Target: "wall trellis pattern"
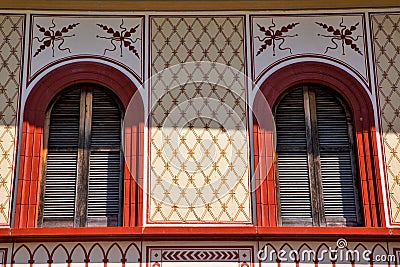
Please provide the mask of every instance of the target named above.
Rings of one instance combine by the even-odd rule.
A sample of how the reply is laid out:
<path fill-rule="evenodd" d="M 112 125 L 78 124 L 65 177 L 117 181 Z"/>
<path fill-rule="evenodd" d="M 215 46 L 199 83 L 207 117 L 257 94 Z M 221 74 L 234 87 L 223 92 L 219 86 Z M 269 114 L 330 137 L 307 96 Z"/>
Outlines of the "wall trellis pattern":
<path fill-rule="evenodd" d="M 20 83 L 20 77 L 21 65 L 24 16 L 8 15 L 0 15 L 0 154 L 0 221 L 0 225 L 5 225 L 9 224 L 9 216 L 10 202 L 14 169 L 15 137 L 16 133 Z"/>
<path fill-rule="evenodd" d="M 377 89 L 379 97 L 381 117 L 381 123 L 386 162 L 387 177 L 391 219 L 392 223 L 400 223 L 400 14 L 385 15 L 377 14 L 371 16 L 374 41 L 374 53 L 376 65 Z"/>
<path fill-rule="evenodd" d="M 151 22 L 151 36 L 152 40 L 151 55 L 152 90 L 151 95 L 151 145 L 149 190 L 150 194 L 148 217 L 149 222 L 251 222 L 250 201 L 248 150 L 245 101 L 246 97 L 245 78 L 235 74 L 233 68 L 242 73 L 245 69 L 243 17 L 222 17 L 152 17 Z"/>

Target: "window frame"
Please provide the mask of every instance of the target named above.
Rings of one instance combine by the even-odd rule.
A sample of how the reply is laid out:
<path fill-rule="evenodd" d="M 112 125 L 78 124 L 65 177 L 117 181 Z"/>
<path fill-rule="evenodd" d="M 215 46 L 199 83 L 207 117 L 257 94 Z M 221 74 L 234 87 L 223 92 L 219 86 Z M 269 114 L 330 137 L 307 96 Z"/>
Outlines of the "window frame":
<path fill-rule="evenodd" d="M 141 227 L 143 220 L 143 191 L 142 187 L 144 170 L 144 131 L 145 113 L 144 104 L 134 80 L 130 78 L 124 73 L 114 67 L 98 62 L 81 61 L 59 66 L 40 77 L 33 85 L 24 103 L 23 117 L 21 117 L 21 134 L 19 148 L 19 165 L 17 174 L 15 213 L 13 226 L 17 229 L 38 228 L 38 212 L 40 197 L 40 182 L 42 178 L 44 133 L 45 123 L 45 114 L 54 99 L 66 88 L 78 83 L 93 83 L 108 88 L 120 102 L 124 112 L 134 106 L 136 112 L 131 116 L 124 119 L 124 133 L 122 137 L 124 149 L 124 161 L 122 166 L 124 171 L 123 186 L 123 216 L 121 225 L 125 227 Z M 46 235 L 52 228 L 42 228 L 38 231 Z M 61 228 L 55 228 L 54 233 L 59 233 Z M 98 228 L 101 232 L 102 227 Z"/>
<path fill-rule="evenodd" d="M 353 120 L 348 106 L 343 97 L 330 88 L 318 84 L 310 83 L 303 83 L 291 87 L 281 94 L 277 99 L 273 109 L 274 118 L 276 117 L 278 108 L 286 96 L 297 90 L 302 90 L 305 125 L 307 160 L 310 188 L 311 220 L 298 218 L 288 219 L 283 220 L 281 213 L 279 173 L 278 161 L 278 157 L 275 157 L 274 165 L 276 181 L 276 196 L 278 225 L 283 226 L 305 226 L 309 225 L 316 226 L 346 226 L 346 220 L 338 218 L 327 218 L 325 215 L 323 185 L 321 167 L 320 152 L 323 150 L 319 144 L 317 114 L 317 104 L 316 100 L 317 90 L 325 90 L 338 101 L 345 113 L 348 133 L 350 156 L 352 172 L 354 197 L 356 213 L 356 221 L 354 226 L 362 226 L 363 222 L 363 217 L 361 209 L 361 200 L 359 194 L 360 189 L 357 166 L 356 165 L 357 157 L 355 153 L 354 146 Z M 276 156 L 280 151 L 284 151 L 287 149 L 276 146 Z"/>
<path fill-rule="evenodd" d="M 79 90 L 80 99 L 79 106 L 79 126 L 77 165 L 74 217 L 71 222 L 63 220 L 52 219 L 50 223 L 51 227 L 75 227 L 98 226 L 106 226 L 89 220 L 88 215 L 89 179 L 89 170 L 90 154 L 94 149 L 90 146 L 91 141 L 93 101 L 93 91 L 96 90 L 102 91 L 110 97 L 117 107 L 120 114 L 121 131 L 120 134 L 120 145 L 119 149 L 120 155 L 119 200 L 119 212 L 116 226 L 120 226 L 123 218 L 123 201 L 124 197 L 123 182 L 124 173 L 123 162 L 123 138 L 124 134 L 123 121 L 124 114 L 123 109 L 116 96 L 108 89 L 92 83 L 82 83 L 62 90 L 53 100 L 45 114 L 45 119 L 43 139 L 42 177 L 40 184 L 40 195 L 38 209 L 38 227 L 47 227 L 44 216 L 44 210 L 46 183 L 48 144 L 50 129 L 50 125 L 51 115 L 55 106 L 62 97 L 75 90 Z"/>
<path fill-rule="evenodd" d="M 253 102 L 253 135 L 254 174 L 257 223 L 260 227 L 274 227 L 279 226 L 278 217 L 278 206 L 276 200 L 276 171 L 274 165 L 276 159 L 275 148 L 274 127 L 264 125 L 259 123 L 265 120 L 265 113 L 261 112 L 257 104 L 266 102 L 270 107 L 274 107 L 280 95 L 293 86 L 298 84 L 309 83 L 319 84 L 330 88 L 342 97 L 349 106 L 349 110 L 353 119 L 354 144 L 357 160 L 356 164 L 360 182 L 360 203 L 363 216 L 362 227 L 380 227 L 386 224 L 383 184 L 380 168 L 380 161 L 378 147 L 379 139 L 376 128 L 374 106 L 370 94 L 370 89 L 357 78 L 357 74 L 346 69 L 341 68 L 325 62 L 319 62 L 305 59 L 281 67 L 270 73 L 264 78 L 259 78 L 259 89 Z M 281 226 L 295 231 L 297 227 Z"/>

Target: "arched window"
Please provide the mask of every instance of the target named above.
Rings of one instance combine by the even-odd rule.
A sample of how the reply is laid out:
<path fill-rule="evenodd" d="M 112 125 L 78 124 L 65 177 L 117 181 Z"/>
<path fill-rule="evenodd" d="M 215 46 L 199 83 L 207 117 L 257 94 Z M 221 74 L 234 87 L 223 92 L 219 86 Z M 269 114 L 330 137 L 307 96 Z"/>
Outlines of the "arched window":
<path fill-rule="evenodd" d="M 38 225 L 43 227 L 54 226 L 116 226 L 121 224 L 122 173 L 121 136 L 121 109 L 108 90 L 100 86 L 89 84 L 81 84 L 69 88 L 57 99 L 47 113 L 44 140 L 44 159 L 40 201 L 39 208 Z"/>
<path fill-rule="evenodd" d="M 361 225 L 362 221 L 360 206 L 355 154 L 353 146 L 353 136 L 350 112 L 340 97 L 332 90 L 328 88 L 311 84 L 293 87 L 281 99 L 275 108 L 275 115 L 277 135 L 277 174 L 279 214 L 280 225 Z"/>

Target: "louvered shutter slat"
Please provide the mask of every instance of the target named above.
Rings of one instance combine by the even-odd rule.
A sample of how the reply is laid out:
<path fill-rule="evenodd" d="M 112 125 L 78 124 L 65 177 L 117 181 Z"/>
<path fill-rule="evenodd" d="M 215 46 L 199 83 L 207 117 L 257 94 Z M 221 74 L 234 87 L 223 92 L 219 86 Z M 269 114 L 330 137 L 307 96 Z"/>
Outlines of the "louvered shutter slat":
<path fill-rule="evenodd" d="M 282 223 L 286 225 L 295 224 L 306 224 L 311 222 L 312 215 L 311 210 L 310 185 L 309 181 L 307 152 L 306 148 L 307 144 L 305 125 L 305 120 L 302 89 L 299 89 L 287 95 L 282 101 L 277 108 L 276 115 L 277 141 L 278 165 L 280 208 Z"/>
<path fill-rule="evenodd" d="M 307 153 L 298 153 L 294 155 L 294 153 L 286 154 L 288 153 L 279 153 L 278 159 L 279 165 L 279 176 L 280 194 L 281 214 L 282 218 L 290 218 L 294 217 L 301 218 L 311 218 L 310 191 L 308 175 L 307 157 Z M 292 160 L 295 156 L 296 160 Z M 295 165 L 295 170 L 293 167 Z"/>
<path fill-rule="evenodd" d="M 121 158 L 120 150 L 121 144 L 121 115 L 118 107 L 111 97 L 102 91 L 93 90 L 91 141 L 91 148 L 89 178 L 88 205 L 88 225 L 117 225 L 120 211 L 120 202 Z"/>
<path fill-rule="evenodd" d="M 46 168 L 46 179 L 43 210 L 43 218 L 44 224 L 52 224 L 52 221 L 67 221 L 72 223 L 74 216 L 77 167 L 78 144 L 79 132 L 80 100 L 80 90 L 74 90 L 60 98 L 54 106 L 50 118 L 50 122 Z"/>
<path fill-rule="evenodd" d="M 74 156 L 69 152 L 65 153 L 49 153 L 47 162 L 48 164 L 46 180 L 46 186 L 44 210 L 45 219 L 52 218 L 73 218 L 75 205 L 75 193 L 76 171 L 76 164 L 77 152 Z"/>
<path fill-rule="evenodd" d="M 121 117 L 120 112 L 118 107 L 111 97 L 105 93 L 96 89 L 93 93 L 92 125 L 91 142 L 91 148 L 102 147 L 115 147 L 119 148 L 121 143 Z"/>
<path fill-rule="evenodd" d="M 57 102 L 53 108 L 51 113 L 49 134 L 48 147 L 51 148 L 64 148 L 78 147 L 79 129 L 79 119 L 80 113 L 79 109 L 80 105 L 80 90 L 75 90 L 61 97 Z"/>
<path fill-rule="evenodd" d="M 330 220 L 343 221 L 350 225 L 355 224 L 357 220 L 356 200 L 353 169 L 352 162 L 352 152 L 350 144 L 348 124 L 345 111 L 341 104 L 333 95 L 321 90 L 317 91 L 316 102 L 318 134 L 320 149 L 321 174 L 323 189 L 323 195 L 325 215 L 328 225 Z"/>

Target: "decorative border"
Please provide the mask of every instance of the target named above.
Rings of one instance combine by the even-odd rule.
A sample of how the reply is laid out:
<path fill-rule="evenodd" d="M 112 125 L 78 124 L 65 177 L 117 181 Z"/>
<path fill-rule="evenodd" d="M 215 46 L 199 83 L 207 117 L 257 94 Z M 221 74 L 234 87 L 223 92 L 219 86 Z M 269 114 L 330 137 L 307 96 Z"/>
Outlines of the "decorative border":
<path fill-rule="evenodd" d="M 147 246 L 146 256 L 149 267 L 162 267 L 163 262 L 237 262 L 239 267 L 247 267 L 254 266 L 253 253 L 254 247 L 250 246 L 240 247 L 216 247 L 210 246 L 192 247 L 190 246 L 186 247 L 170 246 L 172 247 L 162 246 Z"/>
<path fill-rule="evenodd" d="M 228 10 L 281 10 L 290 8 L 295 10 L 304 9 L 320 9 L 327 8 L 331 9 L 335 8 L 339 9 L 360 8 L 391 8 L 398 7 L 398 0 L 368 1 L 359 0 L 353 1 L 339 0 L 332 2 L 306 1 L 293 1 L 287 0 L 267 2 L 263 1 L 257 1 L 241 0 L 229 1 L 219 0 L 213 1 L 211 6 L 209 1 L 204 0 L 196 1 L 188 1 L 184 4 L 180 1 L 176 0 L 168 1 L 148 1 L 143 0 L 135 2 L 134 7 L 135 11 L 141 11 L 145 12 L 150 10 L 155 11 L 195 11 L 200 9 L 209 11 Z M 124 11 L 132 11 L 133 5 L 123 0 L 105 1 L 100 5 L 93 5 L 93 1 L 74 1 L 67 5 L 62 1 L 55 1 L 50 5 L 40 1 L 34 1 L 26 3 L 26 0 L 3 0 L 2 7 L 9 9 L 17 9 L 23 7 L 27 9 L 47 9 L 70 10 L 72 9 L 88 11 L 92 10 L 103 11 L 113 11 L 117 12 Z"/>
<path fill-rule="evenodd" d="M 57 251 L 59 251 L 64 254 L 68 267 L 73 262 L 74 254 L 83 254 L 83 263 L 89 263 L 91 255 L 96 254 L 96 248 L 100 249 L 103 259 L 99 259 L 99 263 L 108 263 L 110 254 L 115 248 L 120 254 L 121 263 L 125 264 L 128 260 L 128 256 L 132 256 L 132 251 L 136 251 L 138 259 L 137 260 L 141 267 L 142 259 L 142 251 L 136 243 L 128 243 L 125 247 L 118 243 L 104 244 L 103 245 L 99 242 L 94 243 L 85 247 L 85 243 L 78 243 L 73 246 L 68 246 L 64 243 L 50 244 L 49 248 L 45 243 L 36 244 L 36 246 L 30 247 L 30 245 L 25 243 L 19 244 L 13 250 L 11 256 L 11 263 L 16 265 L 29 263 L 32 267 L 35 262 L 35 256 L 39 253 L 44 251 L 47 256 L 47 260 L 48 266 L 52 266 L 54 258 L 53 258 Z M 14 262 L 18 252 L 23 253 L 27 261 L 26 263 L 18 262 Z M 46 259 L 39 259 L 44 261 Z"/>
<path fill-rule="evenodd" d="M 255 252 L 260 249 L 263 250 L 266 248 L 270 251 L 275 251 L 275 256 L 280 251 L 287 251 L 291 250 L 302 251 L 302 249 L 314 249 L 317 253 L 323 249 L 331 248 L 335 241 L 321 241 L 310 244 L 309 241 L 305 242 L 290 241 L 281 239 L 277 242 L 263 241 L 259 241 L 258 244 L 248 244 L 240 246 L 225 246 L 224 244 L 213 246 L 202 245 L 198 246 L 192 246 L 144 245 L 143 241 L 139 242 L 113 242 L 109 243 L 95 242 L 76 242 L 60 243 L 38 243 L 34 244 L 26 243 L 9 243 L 13 245 L 12 249 L 0 248 L 0 267 L 6 267 L 7 254 L 10 250 L 10 260 L 9 264 L 30 264 L 35 267 L 35 261 L 47 262 L 49 266 L 65 262 L 69 265 L 72 263 L 97 263 L 101 264 L 109 262 L 111 258 L 113 263 L 122 263 L 123 265 L 127 263 L 136 263 L 140 266 L 155 267 L 162 267 L 163 263 L 188 263 L 192 262 L 207 263 L 211 266 L 218 265 L 212 263 L 218 263 L 223 264 L 228 262 L 232 264 L 237 263 L 237 267 L 255 267 L 259 263 L 263 265 L 270 263 L 281 263 L 278 259 L 274 258 L 267 261 L 258 260 Z M 400 247 L 392 248 L 393 253 L 390 253 L 389 246 L 395 244 L 395 241 L 391 242 L 375 242 L 367 241 L 367 243 L 357 242 L 351 242 L 348 249 L 355 250 L 369 250 L 372 256 L 370 261 L 363 261 L 362 265 L 379 266 L 387 264 L 398 267 L 400 259 Z M 394 255 L 396 258 L 389 261 L 377 262 L 373 260 L 377 255 L 387 255 Z M 318 259 L 314 263 L 316 267 L 317 265 L 325 262 Z M 92 261 L 94 256 L 97 256 L 97 261 Z M 335 266 L 335 261 L 332 261 L 330 266 Z M 80 255 L 79 261 L 75 256 Z M 54 255 L 58 255 L 56 262 Z M 60 259 L 61 254 L 65 257 Z M 294 261 L 297 265 L 299 261 Z"/>
<path fill-rule="evenodd" d="M 269 1 L 257 1 L 241 0 L 229 1 L 219 0 L 213 1 L 211 6 L 209 1 L 202 0 L 198 1 L 188 1 L 183 4 L 179 0 L 167 1 L 147 1 L 143 0 L 135 2 L 134 10 L 145 12 L 150 10 L 155 11 L 195 11 L 199 9 L 210 11 L 227 10 L 283 10 L 289 7 L 294 10 L 305 9 L 320 9 L 327 8 L 331 9 L 335 8 L 339 9 L 360 8 L 391 8 L 398 7 L 398 0 L 368 1 L 360 1 L 362 0 L 353 1 L 339 0 L 332 2 L 306 1 L 291 1 L 287 0 L 267 2 Z M 67 4 L 63 1 L 55 1 L 50 6 L 47 2 L 37 1 L 28 2 L 25 0 L 3 0 L 2 7 L 9 9 L 17 9 L 23 7 L 28 10 L 47 9 L 69 10 L 73 9 L 87 11 L 93 10 L 100 11 L 113 11 L 117 12 L 124 11 L 132 11 L 132 4 L 123 0 L 107 1 L 103 1 L 101 5 L 93 5 L 92 1 L 76 1 Z"/>

